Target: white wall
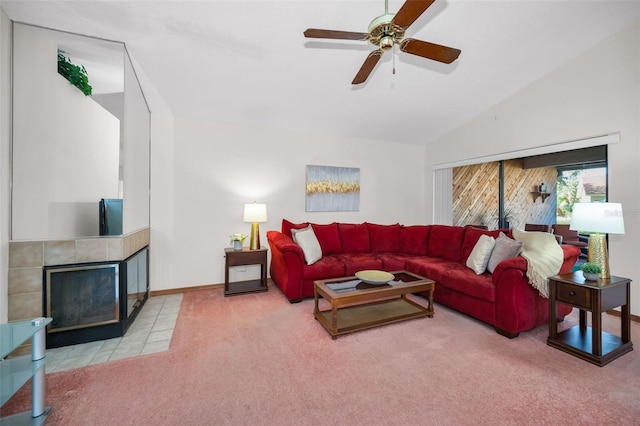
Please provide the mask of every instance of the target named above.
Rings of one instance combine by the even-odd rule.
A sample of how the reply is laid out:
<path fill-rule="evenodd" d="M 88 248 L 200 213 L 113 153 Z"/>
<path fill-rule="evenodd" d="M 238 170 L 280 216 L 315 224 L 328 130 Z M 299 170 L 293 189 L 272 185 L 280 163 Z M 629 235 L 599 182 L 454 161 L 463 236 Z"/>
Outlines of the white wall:
<path fill-rule="evenodd" d="M 224 280 L 224 248 L 229 246 L 229 234 L 238 232 L 249 233 L 250 225 L 242 222 L 243 204 L 255 201 L 267 203 L 268 222 L 260 225 L 262 245 L 267 246 L 266 230 L 279 229 L 282 219 L 327 223 L 335 221 L 415 224 L 425 222 L 424 183 L 424 147 L 323 135 L 318 135 L 179 117 L 174 118 L 174 139 L 165 136 L 173 125 L 152 114 L 152 291 L 220 283 Z M 305 166 L 310 164 L 361 168 L 361 199 L 359 212 L 305 213 Z M 241 271 L 234 279 L 243 280 Z M 255 272 L 248 268 L 247 274 Z"/>
<path fill-rule="evenodd" d="M 8 248 L 10 225 L 9 217 L 10 201 L 10 147 L 11 99 L 10 95 L 11 91 L 10 77 L 11 65 L 10 53 L 11 49 L 11 23 L 3 9 L 0 9 L 0 323 L 6 323 L 8 318 L 8 277 L 7 273 L 8 261 Z"/>
<path fill-rule="evenodd" d="M 123 233 L 125 234 L 150 226 L 150 194 L 149 190 L 150 182 L 150 115 L 132 66 L 125 54 L 124 68 L 125 82 L 124 114 L 125 114 L 123 135 L 124 139 L 123 174 Z"/>
<path fill-rule="evenodd" d="M 179 207 L 173 202 L 175 193 L 174 188 L 173 136 L 174 132 L 173 116 L 166 109 L 161 112 L 151 112 L 151 138 L 152 142 L 151 155 L 151 207 L 151 215 L 150 272 L 149 278 L 151 291 L 169 289 L 180 287 L 180 280 L 174 272 L 175 268 L 174 255 L 174 213 Z"/>
<path fill-rule="evenodd" d="M 118 197 L 118 177 L 120 126 L 119 120 L 57 73 L 57 45 L 38 28 L 14 24 L 13 123 L 13 161 L 12 240 L 68 238 L 98 235 L 98 202 L 102 197 L 113 198 Z"/>
<path fill-rule="evenodd" d="M 611 235 L 609 249 L 611 271 L 613 275 L 627 277 L 637 282 L 632 285 L 631 311 L 635 315 L 640 315 L 640 264 L 637 258 L 637 244 L 640 239 L 640 201 L 638 188 L 640 183 L 640 20 L 627 29 L 600 43 L 551 73 L 438 140 L 427 149 L 427 168 L 439 164 L 517 150 L 554 144 L 612 133 L 620 132 L 621 142 L 609 146 L 609 201 L 623 203 L 626 235 Z M 427 201 L 432 199 L 432 173 L 427 173 Z"/>

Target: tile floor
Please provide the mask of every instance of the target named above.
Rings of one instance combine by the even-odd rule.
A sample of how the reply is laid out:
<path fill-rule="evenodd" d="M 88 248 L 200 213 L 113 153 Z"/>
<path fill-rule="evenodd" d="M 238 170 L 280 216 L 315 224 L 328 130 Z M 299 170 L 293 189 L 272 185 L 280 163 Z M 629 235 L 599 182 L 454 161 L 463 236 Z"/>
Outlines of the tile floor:
<path fill-rule="evenodd" d="M 136 318 L 123 337 L 69 346 L 47 350 L 46 372 L 49 373 L 121 359 L 159 352 L 168 350 L 176 323 L 183 295 L 181 293 L 162 296 L 155 296 L 149 298 Z"/>

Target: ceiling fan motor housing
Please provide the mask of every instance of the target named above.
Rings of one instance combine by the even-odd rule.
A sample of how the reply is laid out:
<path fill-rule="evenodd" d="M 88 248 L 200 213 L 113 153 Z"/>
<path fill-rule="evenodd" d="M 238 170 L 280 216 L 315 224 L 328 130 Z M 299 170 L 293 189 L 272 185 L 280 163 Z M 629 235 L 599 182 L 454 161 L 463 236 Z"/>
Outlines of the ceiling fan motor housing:
<path fill-rule="evenodd" d="M 375 18 L 370 24 L 368 30 L 369 34 L 368 39 L 372 44 L 383 50 L 387 50 L 393 47 L 394 44 L 399 42 L 404 36 L 405 31 L 403 28 L 393 25 L 392 21 L 395 16 L 395 13 L 388 13 Z"/>

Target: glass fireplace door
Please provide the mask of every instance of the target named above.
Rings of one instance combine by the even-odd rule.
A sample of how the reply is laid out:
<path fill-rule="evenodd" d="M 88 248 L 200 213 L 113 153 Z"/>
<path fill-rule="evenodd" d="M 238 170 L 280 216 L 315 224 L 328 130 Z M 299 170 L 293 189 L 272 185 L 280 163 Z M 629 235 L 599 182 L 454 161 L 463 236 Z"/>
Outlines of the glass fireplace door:
<path fill-rule="evenodd" d="M 119 263 L 109 263 L 107 264 L 93 264 L 46 268 L 45 272 L 46 294 L 46 316 L 54 319 L 48 327 L 49 333 L 120 322 L 119 295 Z"/>

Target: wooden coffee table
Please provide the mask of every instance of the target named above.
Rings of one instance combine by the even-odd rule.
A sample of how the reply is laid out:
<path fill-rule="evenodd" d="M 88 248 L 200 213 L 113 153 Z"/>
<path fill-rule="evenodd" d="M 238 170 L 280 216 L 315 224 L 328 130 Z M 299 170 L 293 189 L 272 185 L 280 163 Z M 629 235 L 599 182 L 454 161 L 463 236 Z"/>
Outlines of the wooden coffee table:
<path fill-rule="evenodd" d="M 358 280 L 355 276 L 326 280 L 314 281 L 314 297 L 315 301 L 314 316 L 335 340 L 339 335 L 405 320 L 422 317 L 433 317 L 433 301 L 434 281 L 416 274 L 406 271 L 393 271 L 394 279 L 393 284 L 371 285 Z M 406 297 L 409 293 L 428 292 L 428 306 L 426 307 Z M 331 308 L 326 310 L 319 310 L 319 300 L 321 296 L 330 304 Z M 335 288 L 349 286 L 343 289 Z"/>

